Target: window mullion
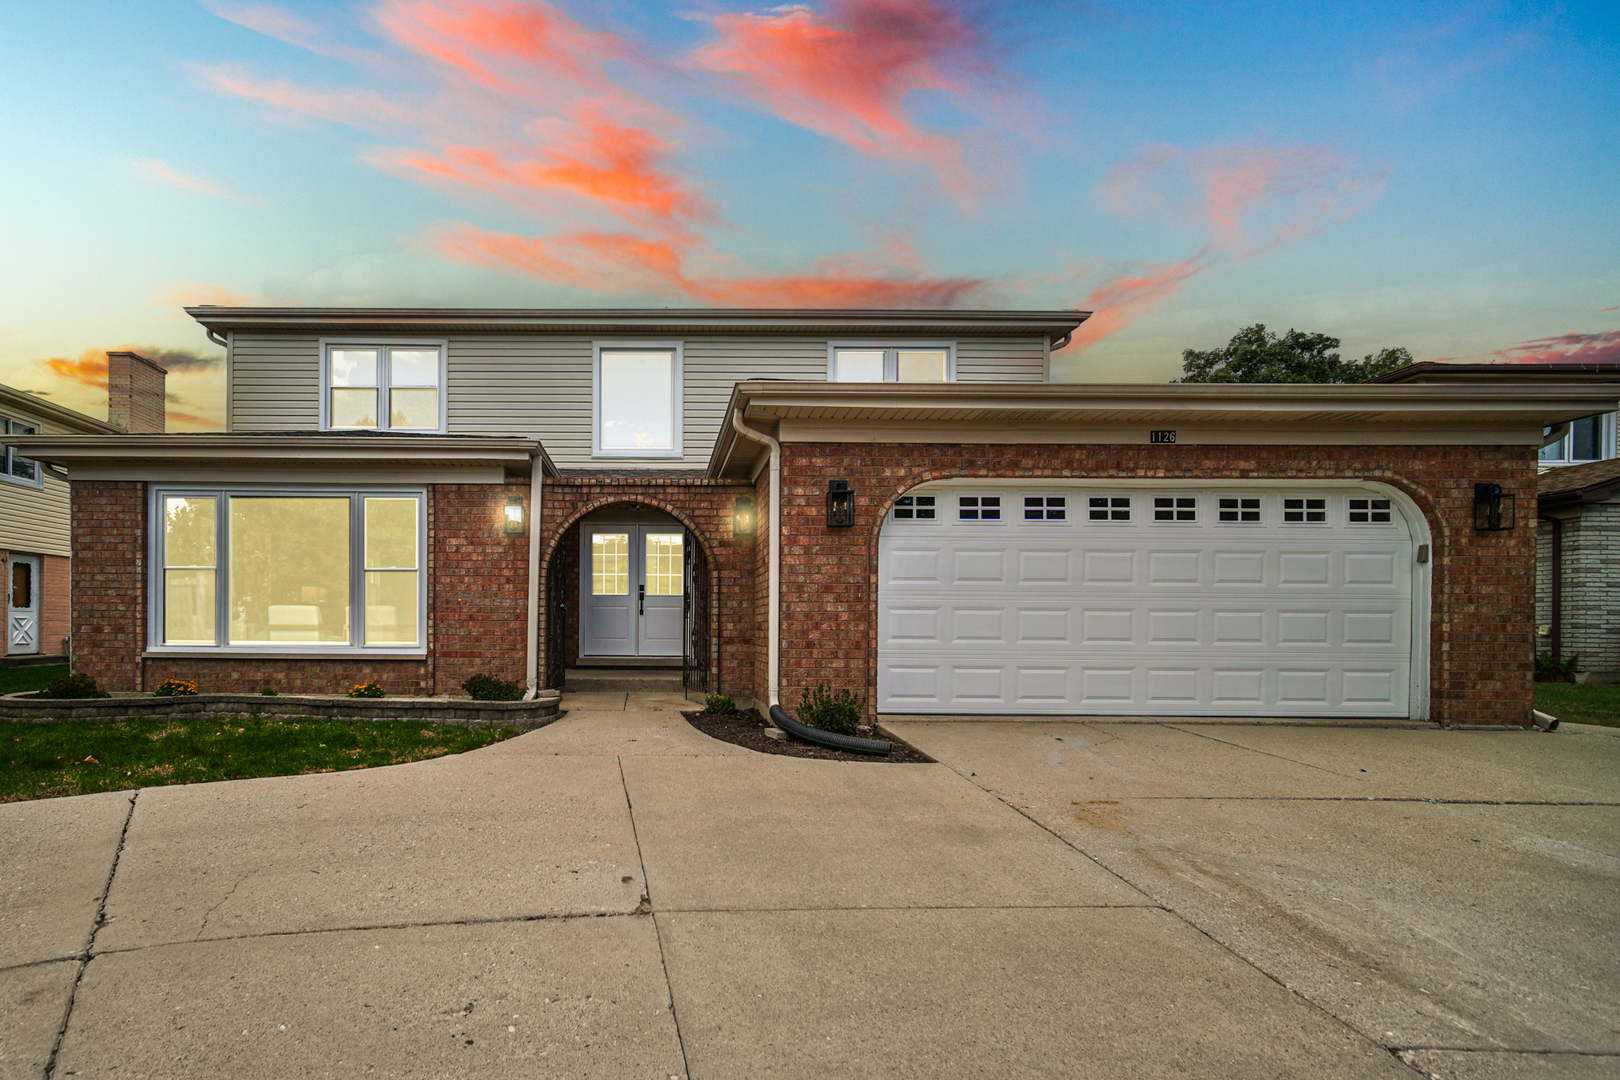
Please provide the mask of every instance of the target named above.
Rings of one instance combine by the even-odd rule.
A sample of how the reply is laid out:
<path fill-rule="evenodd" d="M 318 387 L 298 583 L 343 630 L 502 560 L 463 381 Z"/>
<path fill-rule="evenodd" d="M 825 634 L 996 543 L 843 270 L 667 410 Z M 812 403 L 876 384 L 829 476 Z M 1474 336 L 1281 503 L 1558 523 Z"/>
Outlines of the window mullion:
<path fill-rule="evenodd" d="M 349 603 L 350 647 L 365 645 L 364 630 L 366 608 L 365 585 L 366 568 L 365 549 L 365 498 L 364 494 L 352 494 L 349 498 L 351 506 L 350 549 L 350 599 Z"/>
<path fill-rule="evenodd" d="M 215 494 L 216 537 L 215 544 L 216 647 L 228 646 L 230 631 L 230 598 L 232 594 L 230 583 L 230 556 L 228 523 L 230 515 L 229 494 L 222 491 Z M 163 562 L 167 562 L 166 551 Z"/>

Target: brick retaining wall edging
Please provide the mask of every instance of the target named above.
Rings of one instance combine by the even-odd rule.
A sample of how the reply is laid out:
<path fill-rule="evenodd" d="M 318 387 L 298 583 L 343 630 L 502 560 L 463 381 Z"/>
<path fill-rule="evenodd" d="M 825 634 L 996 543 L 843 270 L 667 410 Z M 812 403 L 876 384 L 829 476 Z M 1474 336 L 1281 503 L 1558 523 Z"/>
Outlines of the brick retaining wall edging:
<path fill-rule="evenodd" d="M 43 722 L 78 719 L 112 721 L 138 716 L 235 716 L 252 715 L 298 718 L 365 720 L 406 720 L 418 723 L 473 727 L 514 727 L 532 731 L 560 718 L 559 694 L 522 702 L 397 698 L 363 699 L 322 695 L 274 696 L 238 694 L 203 694 L 160 698 L 147 696 L 65 700 L 35 698 L 19 695 L 0 697 L 0 721 Z"/>

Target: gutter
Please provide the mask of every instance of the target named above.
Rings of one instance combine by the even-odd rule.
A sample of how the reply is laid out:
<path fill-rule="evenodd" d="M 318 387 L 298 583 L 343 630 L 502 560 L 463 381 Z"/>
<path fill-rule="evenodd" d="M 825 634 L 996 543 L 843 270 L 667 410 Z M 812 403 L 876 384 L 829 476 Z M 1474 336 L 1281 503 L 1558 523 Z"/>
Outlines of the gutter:
<path fill-rule="evenodd" d="M 781 450 L 780 443 L 770 436 L 746 426 L 742 421 L 740 410 L 728 409 L 733 429 L 741 436 L 766 446 L 769 450 L 770 489 L 769 502 L 767 695 L 769 707 L 779 707 L 780 606 L 780 567 L 781 551 L 780 526 Z"/>

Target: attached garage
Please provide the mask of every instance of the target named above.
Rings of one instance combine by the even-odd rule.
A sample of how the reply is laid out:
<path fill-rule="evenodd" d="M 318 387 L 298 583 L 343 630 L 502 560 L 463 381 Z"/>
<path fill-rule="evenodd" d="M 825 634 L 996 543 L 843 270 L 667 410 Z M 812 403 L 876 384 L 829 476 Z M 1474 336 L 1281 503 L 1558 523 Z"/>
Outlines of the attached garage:
<path fill-rule="evenodd" d="M 1426 714 L 1429 539 L 1422 515 L 1395 488 L 1350 482 L 1175 482 L 954 480 L 915 487 L 890 510 L 879 537 L 878 711 L 920 714 L 1416 717 Z"/>

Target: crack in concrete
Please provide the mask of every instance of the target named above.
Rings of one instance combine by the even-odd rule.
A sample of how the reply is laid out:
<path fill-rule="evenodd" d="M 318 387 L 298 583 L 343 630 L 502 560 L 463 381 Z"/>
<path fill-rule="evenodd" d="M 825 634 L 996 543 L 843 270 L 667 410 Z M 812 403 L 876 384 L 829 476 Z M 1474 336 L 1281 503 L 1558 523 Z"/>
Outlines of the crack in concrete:
<path fill-rule="evenodd" d="M 105 921 L 107 900 L 122 856 L 138 799 L 142 789 L 136 789 L 130 798 L 129 805 L 111 863 L 79 961 L 79 965 L 69 992 L 63 1015 L 44 1069 L 44 1080 L 51 1080 L 73 1011 L 77 993 L 89 963 L 94 957 L 94 941 Z"/>
<path fill-rule="evenodd" d="M 658 919 L 653 917 L 653 927 L 659 954 L 660 968 L 664 975 L 668 1005 L 682 1060 L 683 1075 L 690 1077 L 689 1059 L 676 1005 L 673 985 L 669 972 L 666 952 Z M 636 824 L 632 798 L 629 793 L 627 780 L 624 774 L 622 756 L 616 758 L 629 819 L 644 888 L 638 913 L 653 914 L 650 888 Z"/>
<path fill-rule="evenodd" d="M 236 881 L 223 897 L 205 912 L 197 934 L 193 941 L 200 941 L 206 929 L 208 921 L 212 914 L 227 902 L 242 883 L 254 874 L 254 871 L 249 871 Z"/>

